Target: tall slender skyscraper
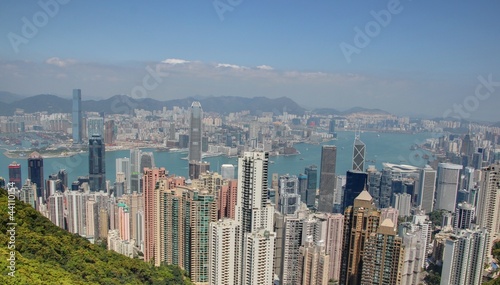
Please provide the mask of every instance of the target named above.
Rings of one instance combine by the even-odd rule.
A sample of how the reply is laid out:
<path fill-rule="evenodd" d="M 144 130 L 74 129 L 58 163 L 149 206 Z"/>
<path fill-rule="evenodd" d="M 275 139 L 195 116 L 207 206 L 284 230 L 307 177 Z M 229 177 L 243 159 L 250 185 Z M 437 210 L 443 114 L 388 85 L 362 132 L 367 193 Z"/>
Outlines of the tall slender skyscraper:
<path fill-rule="evenodd" d="M 195 162 L 201 161 L 202 157 L 202 147 L 201 143 L 203 130 L 202 127 L 203 111 L 200 102 L 194 101 L 191 106 L 190 112 L 191 112 L 190 116 L 189 143 L 189 154 L 188 160 L 191 161 L 197 161 Z"/>
<path fill-rule="evenodd" d="M 22 186 L 21 181 L 22 180 L 21 173 L 21 165 L 18 163 L 14 161 L 8 166 L 9 172 L 9 183 L 14 183 L 14 186 L 18 188 L 19 189 L 21 189 Z"/>
<path fill-rule="evenodd" d="M 325 212 L 333 212 L 334 195 L 335 183 L 336 159 L 336 154 L 337 148 L 333 145 L 324 145 L 322 148 L 321 158 L 320 181 L 319 194 L 318 211 Z"/>
<path fill-rule="evenodd" d="M 141 152 L 140 165 L 140 171 L 142 172 L 144 168 L 153 168 L 155 167 L 154 158 L 153 152 Z"/>
<path fill-rule="evenodd" d="M 152 169 L 145 169 L 143 179 L 144 211 L 145 236 L 144 245 L 144 261 L 148 262 L 153 259 L 159 266 L 160 259 L 155 260 L 155 253 L 158 257 L 160 249 L 155 245 L 159 244 L 158 239 L 158 235 L 154 233 L 160 232 L 156 228 L 160 226 L 156 218 L 159 214 L 160 206 L 155 204 L 155 192 L 156 184 L 160 178 L 165 177 L 165 168 L 154 168 Z"/>
<path fill-rule="evenodd" d="M 365 154 L 365 150 L 366 146 L 365 145 L 360 139 L 359 135 L 356 135 L 353 148 L 353 163 L 352 170 L 357 171 L 364 171 Z"/>
<path fill-rule="evenodd" d="M 456 199 L 458 190 L 460 177 L 460 171 L 464 166 L 455 164 L 448 163 L 439 163 L 438 167 L 437 176 L 436 201 L 436 209 L 444 209 L 450 212 L 455 212 L 456 203 Z"/>
<path fill-rule="evenodd" d="M 349 207 L 345 210 L 344 221 L 344 238 L 342 255 L 340 281 L 340 285 L 357 285 L 361 284 L 362 267 L 365 253 L 365 246 L 371 233 L 376 233 L 380 224 L 381 212 L 373 205 L 373 199 L 366 189 L 354 200 L 354 205 Z"/>
<path fill-rule="evenodd" d="M 32 183 L 36 184 L 36 196 L 38 200 L 42 199 L 44 202 L 48 197 L 45 196 L 44 185 L 43 160 L 42 156 L 38 152 L 34 152 L 29 155 L 28 161 L 28 177 Z M 40 201 L 36 201 L 37 208 Z"/>
<path fill-rule="evenodd" d="M 488 249 L 488 259 L 490 258 L 489 251 L 492 248 L 494 240 L 498 239 L 500 232 L 500 164 L 496 164 L 482 169 L 481 185 L 479 193 L 479 197 L 477 207 L 477 211 L 476 224 L 478 224 L 480 228 L 484 228 L 489 232 Z"/>
<path fill-rule="evenodd" d="M 301 202 L 307 203 L 306 204 L 308 208 L 313 208 L 315 207 L 315 203 L 317 187 L 317 168 L 314 164 L 310 166 L 305 168 L 305 175 L 307 175 L 307 183 L 306 196 L 306 200 Z"/>
<path fill-rule="evenodd" d="M 238 159 L 238 188 L 236 208 L 236 219 L 242 226 L 243 252 L 242 269 L 241 273 L 242 279 L 240 284 L 248 285 L 267 284 L 271 284 L 273 279 L 274 242 L 277 235 L 273 232 L 273 220 L 274 208 L 267 200 L 267 191 L 269 154 L 266 152 L 246 152 Z"/>
<path fill-rule="evenodd" d="M 72 121 L 72 130 L 73 144 L 78 144 L 82 142 L 82 120 L 81 99 L 81 90 L 79 89 L 73 89 L 73 94 Z"/>
<path fill-rule="evenodd" d="M 97 192 L 102 190 L 106 190 L 106 182 L 105 153 L 105 145 L 100 135 L 93 135 L 89 140 L 89 183 L 90 191 Z"/>
<path fill-rule="evenodd" d="M 280 212 L 284 215 L 293 214 L 299 209 L 301 200 L 300 195 L 298 191 L 298 180 L 297 176 L 293 175 L 292 176 L 284 175 L 279 178 L 279 208 Z"/>
<path fill-rule="evenodd" d="M 434 208 L 435 183 L 436 181 L 436 171 L 427 165 L 425 168 L 419 170 L 420 174 L 419 181 L 419 187 L 417 199 L 417 203 L 420 209 L 428 213 L 432 212 Z"/>

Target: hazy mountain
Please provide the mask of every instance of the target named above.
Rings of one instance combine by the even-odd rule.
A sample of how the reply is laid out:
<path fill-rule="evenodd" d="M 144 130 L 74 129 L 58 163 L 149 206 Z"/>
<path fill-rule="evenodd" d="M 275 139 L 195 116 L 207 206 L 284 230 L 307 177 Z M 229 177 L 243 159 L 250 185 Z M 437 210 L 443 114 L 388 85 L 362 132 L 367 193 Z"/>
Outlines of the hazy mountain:
<path fill-rule="evenodd" d="M 200 101 L 205 112 L 215 112 L 224 114 L 248 110 L 253 114 L 258 114 L 262 112 L 272 112 L 276 114 L 282 114 L 283 111 L 293 114 L 302 115 L 306 110 L 290 99 L 286 97 L 273 99 L 262 97 L 247 98 L 234 96 L 212 97 L 208 97 L 197 99 L 191 97 L 183 99 L 177 99 L 162 101 L 149 98 L 141 99 L 136 99 L 123 95 L 116 95 L 110 98 L 102 100 L 86 100 L 82 101 L 82 109 L 85 111 L 103 112 L 108 114 L 115 113 L 129 113 L 136 108 L 148 110 L 161 110 L 164 106 L 170 109 L 174 106 L 188 108 L 195 99 Z M 12 115 L 17 107 L 23 109 L 28 113 L 40 111 L 46 111 L 50 113 L 70 113 L 72 106 L 71 99 L 66 99 L 51 95 L 42 94 L 10 102 L 3 101 L 5 107 L 0 109 L 0 115 Z"/>
<path fill-rule="evenodd" d="M 23 96 L 9 92 L 4 91 L 0 91 L 0 102 L 6 103 L 10 103 L 21 99 L 23 98 Z"/>
<path fill-rule="evenodd" d="M 321 115 L 335 115 L 344 116 L 356 113 L 371 114 L 390 114 L 390 113 L 383 110 L 377 109 L 372 109 L 360 107 L 354 107 L 344 111 L 340 111 L 332 108 L 321 108 L 315 109 L 314 108 L 313 113 Z"/>

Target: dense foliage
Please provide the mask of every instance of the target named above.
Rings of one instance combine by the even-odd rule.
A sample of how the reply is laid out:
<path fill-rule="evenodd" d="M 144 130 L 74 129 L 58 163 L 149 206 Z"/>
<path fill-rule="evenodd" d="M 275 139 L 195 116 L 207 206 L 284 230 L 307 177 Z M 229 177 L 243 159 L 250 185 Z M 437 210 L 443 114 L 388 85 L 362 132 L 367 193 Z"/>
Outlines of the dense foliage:
<path fill-rule="evenodd" d="M 9 271 L 7 258 L 11 251 L 8 247 L 9 236 L 7 234 L 9 218 L 7 198 L 7 191 L 0 189 L 0 254 L 3 258 L 0 258 L 0 284 L 138 284 L 173 285 L 192 284 L 179 268 L 175 266 L 166 266 L 156 267 L 141 260 L 133 259 L 105 249 L 100 246 L 92 244 L 82 237 L 67 232 L 54 225 L 50 221 L 28 205 L 16 200 L 14 217 L 17 224 L 15 228 L 15 277 L 8 276 Z"/>

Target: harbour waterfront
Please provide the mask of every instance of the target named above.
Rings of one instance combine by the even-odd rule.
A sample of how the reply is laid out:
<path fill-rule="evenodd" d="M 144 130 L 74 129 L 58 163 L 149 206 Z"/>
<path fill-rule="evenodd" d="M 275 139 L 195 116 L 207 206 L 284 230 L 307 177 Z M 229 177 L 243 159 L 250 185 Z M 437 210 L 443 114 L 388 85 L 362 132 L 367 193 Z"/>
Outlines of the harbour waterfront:
<path fill-rule="evenodd" d="M 361 134 L 361 139 L 366 145 L 365 168 L 369 165 L 374 165 L 381 170 L 383 162 L 424 166 L 426 161 L 422 158 L 423 154 L 431 154 L 420 149 L 411 151 L 410 146 L 424 143 L 427 138 L 435 138 L 439 134 L 427 133 L 408 134 L 396 133 L 386 133 L 366 132 Z M 270 158 L 269 173 L 290 174 L 296 174 L 303 173 L 306 166 L 313 165 L 320 166 L 321 145 L 337 145 L 337 174 L 344 175 L 352 166 L 354 132 L 346 131 L 340 131 L 336 140 L 318 144 L 309 144 L 301 143 L 294 146 L 301 154 L 288 156 L 276 156 Z M 75 180 L 79 176 L 88 175 L 88 152 L 82 152 L 70 157 L 56 157 L 44 159 L 44 170 L 45 180 L 51 174 L 56 172 L 60 169 L 67 169 L 69 183 Z M 163 152 L 152 149 L 143 149 L 143 151 L 150 151 L 154 153 L 155 166 L 164 167 L 169 173 L 186 177 L 188 173 L 187 161 L 182 159 L 187 156 L 187 152 Z M 114 183 L 116 167 L 115 160 L 118 158 L 129 157 L 129 150 L 106 151 L 106 179 Z M 27 158 L 21 158 L 12 159 L 7 157 L 2 153 L 0 157 L 0 176 L 8 179 L 8 165 L 14 160 L 21 164 L 23 182 L 27 177 Z M 211 170 L 220 172 L 220 165 L 225 164 L 237 165 L 237 157 L 216 156 L 203 159 L 211 164 Z"/>

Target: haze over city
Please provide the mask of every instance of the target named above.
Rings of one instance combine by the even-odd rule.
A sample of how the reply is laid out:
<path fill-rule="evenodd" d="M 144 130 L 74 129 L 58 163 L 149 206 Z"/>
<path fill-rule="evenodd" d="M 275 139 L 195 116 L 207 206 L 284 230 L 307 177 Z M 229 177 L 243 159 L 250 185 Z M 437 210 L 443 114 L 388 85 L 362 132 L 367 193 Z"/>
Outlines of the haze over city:
<path fill-rule="evenodd" d="M 0 84 L 2 90 L 22 95 L 53 94 L 69 99 L 72 88 L 83 88 L 86 99 L 100 99 L 119 94 L 165 100 L 193 96 L 263 96 L 271 98 L 287 96 L 306 108 L 330 107 L 342 110 L 352 107 L 378 108 L 400 115 L 435 117 L 446 116 L 477 120 L 499 121 L 495 113 L 500 100 L 497 96 L 500 78 L 497 29 L 500 23 L 496 13 L 500 5 L 497 1 L 466 2 L 396 1 L 374 1 L 363 3 L 287 1 L 254 1 L 212 2 L 150 1 L 146 3 L 131 1 L 59 1 L 59 6 L 45 8 L 35 2 L 5 2 L 0 3 L 0 33 L 5 37 L 0 43 Z M 150 81 L 152 88 L 145 94 L 134 94 L 134 87 L 143 84 L 144 77 L 151 73 L 147 68 L 159 71 L 160 81 Z M 486 99 L 467 102 L 466 97 L 475 96 L 476 87 L 486 81 L 490 82 L 487 91 L 493 94 Z M 466 118 L 458 111 L 448 112 L 456 104 L 469 104 Z"/>

